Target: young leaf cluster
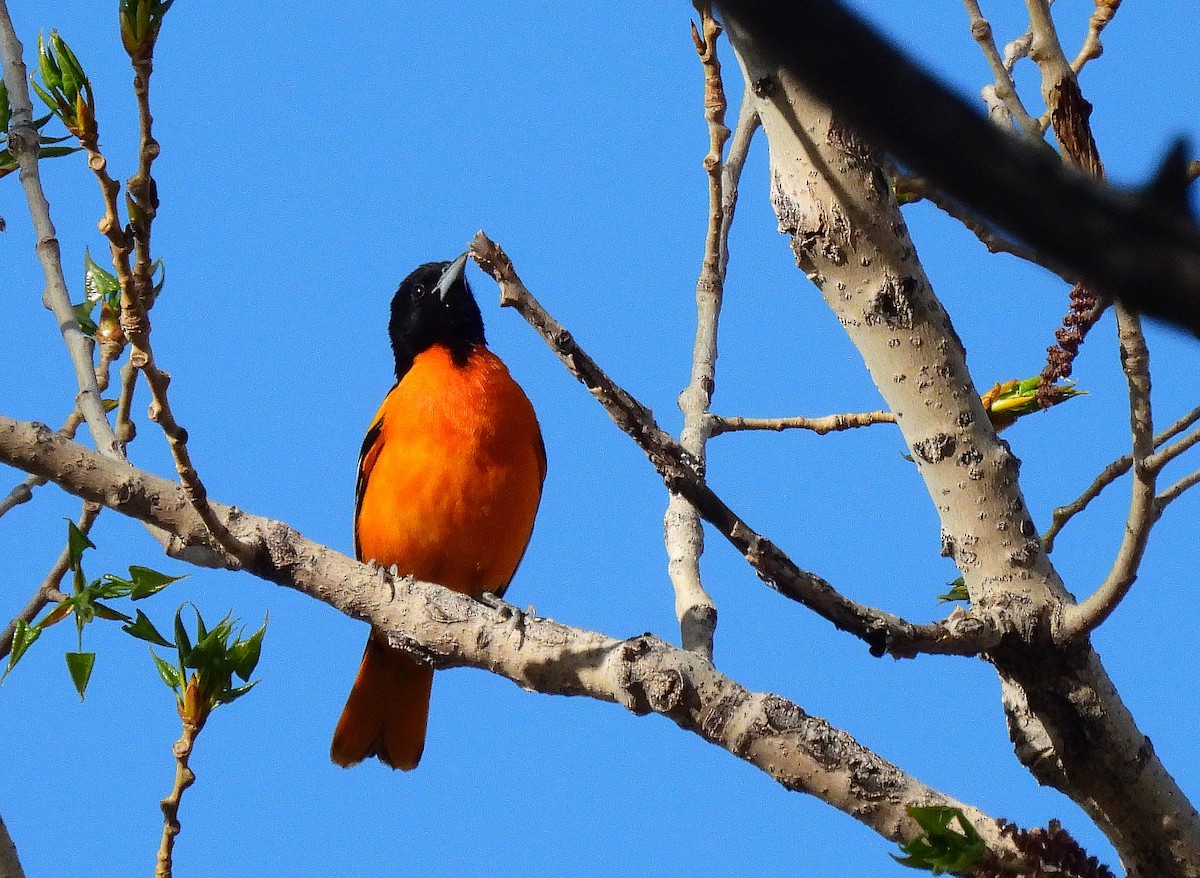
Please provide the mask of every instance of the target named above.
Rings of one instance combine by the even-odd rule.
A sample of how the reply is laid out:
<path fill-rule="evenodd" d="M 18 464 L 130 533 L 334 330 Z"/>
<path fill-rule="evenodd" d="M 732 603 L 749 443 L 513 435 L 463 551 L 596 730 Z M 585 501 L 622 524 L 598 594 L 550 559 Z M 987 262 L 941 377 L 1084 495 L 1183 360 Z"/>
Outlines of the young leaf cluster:
<path fill-rule="evenodd" d="M 121 290 L 118 278 L 91 259 L 90 251 L 85 250 L 84 291 L 84 300 L 72 306 L 80 329 L 84 334 L 102 341 L 124 342 L 124 336 L 120 326 Z M 151 307 L 165 284 L 165 268 L 160 257 L 151 266 L 152 275 L 158 275 L 151 288 L 147 307 Z M 100 304 L 100 321 L 96 322 L 94 315 L 96 304 Z"/>
<path fill-rule="evenodd" d="M 183 606 L 174 615 L 173 642 L 167 640 L 141 612 L 135 625 L 125 627 L 126 631 L 154 645 L 176 650 L 175 662 L 170 662 L 150 650 L 160 677 L 175 692 L 179 713 L 184 722 L 200 728 L 218 705 L 231 703 L 250 691 L 259 681 L 249 681 L 259 660 L 267 623 L 246 638 L 242 627 L 235 632 L 237 622 L 228 615 L 210 630 L 195 607 L 195 636 L 190 635 L 183 621 Z M 235 677 L 243 682 L 235 684 Z"/>
<path fill-rule="evenodd" d="M 52 31 L 49 43 L 41 33 L 38 39 L 38 72 L 42 81 L 40 85 L 34 76 L 29 77 L 31 86 L 48 108 L 84 146 L 95 147 L 98 137 L 95 115 L 95 103 L 91 85 L 78 59 L 57 31 Z"/>
<path fill-rule="evenodd" d="M 120 20 L 122 41 L 125 49 L 133 61 L 146 60 L 150 58 L 161 27 L 162 19 L 175 0 L 120 0 Z"/>
<path fill-rule="evenodd" d="M 936 875 L 946 872 L 968 872 L 988 853 L 984 841 L 958 808 L 942 806 L 911 806 L 906 810 L 923 831 L 922 835 L 900 846 L 906 856 L 893 858 L 903 865 L 929 871 Z"/>
<path fill-rule="evenodd" d="M 151 596 L 184 577 L 172 577 L 145 567 L 130 565 L 128 579 L 109 573 L 88 582 L 82 566 L 83 553 L 89 548 L 96 548 L 90 539 L 72 522 L 68 522 L 68 550 L 69 568 L 72 574 L 72 594 L 54 607 L 41 619 L 31 624 L 17 619 L 8 665 L 1 680 L 8 675 L 46 628 L 70 616 L 74 617 L 77 629 L 77 651 L 66 653 L 66 662 L 71 679 L 79 695 L 83 699 L 95 663 L 96 653 L 83 651 L 83 628 L 97 618 L 121 622 L 123 630 L 138 637 L 149 621 L 139 609 L 135 618 L 113 608 L 106 602 L 123 598 L 137 601 Z"/>
<path fill-rule="evenodd" d="M 1025 379 L 1015 379 L 997 383 L 980 398 L 997 433 L 1010 426 L 1019 418 L 1039 411 L 1049 406 L 1039 399 L 1038 392 L 1042 379 L 1040 375 Z M 1073 397 L 1085 395 L 1086 391 L 1074 390 L 1074 382 L 1068 381 L 1052 385 L 1053 393 L 1046 397 L 1051 400 L 1050 405 L 1056 405 Z"/>

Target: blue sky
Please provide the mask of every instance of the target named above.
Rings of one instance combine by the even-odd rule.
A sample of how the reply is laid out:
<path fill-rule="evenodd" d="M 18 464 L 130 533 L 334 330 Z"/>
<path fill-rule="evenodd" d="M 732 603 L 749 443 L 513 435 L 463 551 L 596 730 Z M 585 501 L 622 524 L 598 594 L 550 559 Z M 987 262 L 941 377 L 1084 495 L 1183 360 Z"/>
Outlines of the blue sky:
<path fill-rule="evenodd" d="M 689 3 L 420 3 L 341 10 L 328 4 L 180 3 L 167 15 L 153 81 L 161 207 L 153 244 L 167 264 L 167 288 L 154 311 L 154 344 L 197 465 L 214 498 L 289 522 L 308 536 L 349 553 L 355 458 L 366 425 L 392 380 L 385 309 L 399 279 L 421 261 L 453 258 L 480 227 L 506 248 L 528 286 L 607 370 L 677 432 L 676 395 L 687 380 L 706 204 L 700 70 L 688 37 Z M 657 717 L 637 718 L 615 705 L 535 695 L 479 671 L 438 675 L 425 761 L 407 776 L 370 764 L 346 771 L 327 762 L 328 739 L 360 658 L 366 627 L 308 599 L 244 576 L 193 570 L 165 558 L 140 527 L 106 513 L 95 528 L 90 574 L 143 564 L 191 576 L 144 608 L 163 621 L 184 601 L 255 624 L 272 614 L 256 692 L 214 716 L 197 745 L 177 855 L 178 875 L 451 875 L 744 874 L 768 867 L 828 876 L 913 874 L 889 861 L 890 843 Z M 1071 803 L 1037 785 L 1012 757 L 992 669 L 966 659 L 883 660 L 762 586 L 738 555 L 711 534 L 703 574 L 719 606 L 718 667 L 754 690 L 780 692 L 944 792 L 1027 826 L 1059 816 L 1092 852 L 1112 861 L 1111 850 Z M 86 704 L 71 690 L 60 653 L 73 647 L 73 629 L 49 631 L 0 690 L 0 807 L 30 875 L 129 874 L 152 867 L 179 721 L 143 647 L 116 631 L 88 630 L 99 659 Z M 534 540 L 508 595 L 550 617 L 619 637 L 649 631 L 677 640 L 660 530 L 666 495 L 648 463 L 514 312 L 499 310 L 494 284 L 471 268 L 491 342 L 526 389 L 541 417 L 551 468 Z M 938 521 L 896 430 L 885 426 L 838 436 L 728 434 L 710 449 L 711 484 L 754 526 L 854 598 L 923 621 L 944 612 L 934 600 L 956 572 L 938 553 Z M 878 408 L 880 400 L 848 341 L 794 263 L 766 202 L 766 144 L 757 141 L 744 177 L 728 282 L 714 410 L 735 415 L 821 414 Z M 1200 791 L 1194 702 L 1200 665 L 1181 620 L 1195 616 L 1196 496 L 1172 506 L 1156 531 L 1138 585 L 1095 640 L 1107 666 L 1158 752 L 1186 790 Z M 1195 133 L 1197 19 L 1183 2 L 1125 5 L 1106 34 L 1106 52 L 1081 78 L 1102 155 L 1116 182 L 1144 181 L 1174 136 Z M 918 204 L 905 212 L 925 266 L 965 342 L 977 384 L 1036 373 L 1066 303 L 1062 282 L 1005 256 L 995 257 L 934 209 Z M 1089 395 L 1006 433 L 1021 460 L 1024 490 L 1040 526 L 1128 444 L 1122 384 L 1109 317 L 1085 347 L 1076 374 Z M 41 280 L 17 179 L 0 181 L 8 356 L 0 360 L 0 411 L 57 425 L 73 405 L 73 379 L 53 321 L 40 305 Z M 57 27 L 85 64 L 97 91 L 102 144 L 117 177 L 131 172 L 135 114 L 112 4 L 15 1 L 8 4 L 29 54 L 39 28 Z M 863 0 L 854 4 L 968 95 L 988 78 L 960 3 L 901 4 Z M 61 548 L 63 520 L 79 506 L 49 487 L 0 522 L 0 617 L 21 607 Z M 76 157 L 42 167 L 76 299 L 85 247 L 102 254 L 96 187 Z M 1104 576 L 1119 538 L 1128 488 L 1122 483 L 1064 533 L 1053 559 L 1080 595 Z M 1163 425 L 1191 407 L 1200 350 L 1192 339 L 1151 327 L 1157 415 Z M 172 472 L 160 434 L 144 419 L 131 459 L 164 475 Z M 1091 2 L 1060 0 L 1054 6 L 1069 53 L 1080 44 Z M 983 4 L 1002 40 L 1019 34 L 1021 3 Z M 730 98 L 741 92 L 736 63 L 722 41 Z"/>

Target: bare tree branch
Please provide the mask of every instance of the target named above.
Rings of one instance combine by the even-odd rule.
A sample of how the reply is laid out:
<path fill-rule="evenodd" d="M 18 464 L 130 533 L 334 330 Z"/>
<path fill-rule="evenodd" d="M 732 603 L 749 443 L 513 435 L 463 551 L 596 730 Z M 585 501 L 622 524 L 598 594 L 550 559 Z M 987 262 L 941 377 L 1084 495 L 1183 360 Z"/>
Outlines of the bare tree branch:
<path fill-rule="evenodd" d="M 4 499 L 0 501 L 0 517 L 17 506 L 30 501 L 32 497 L 32 490 L 45 484 L 47 480 L 32 476 L 28 476 L 16 485 Z M 59 434 L 73 439 L 79 425 L 84 419 L 77 409 L 67 419 L 59 430 Z"/>
<path fill-rule="evenodd" d="M 866 641 L 874 654 L 907 657 L 923 652 L 973 655 L 987 649 L 1001 637 L 1000 616 L 976 609 L 968 613 L 958 610 L 942 622 L 917 626 L 891 614 L 861 605 L 843 596 L 825 580 L 798 567 L 784 552 L 752 529 L 711 490 L 685 450 L 657 425 L 648 409 L 610 379 L 580 347 L 568 331 L 553 319 L 522 284 L 505 252 L 480 231 L 471 244 L 471 256 L 501 287 L 501 306 L 513 306 L 542 337 L 568 369 L 604 407 L 617 426 L 638 443 L 669 489 L 685 497 L 746 559 L 767 584 L 784 595 L 803 604 L 840 628 Z"/>
<path fill-rule="evenodd" d="M 823 435 L 833 432 L 885 423 L 892 424 L 896 423 L 895 415 L 889 411 L 878 410 L 873 412 L 853 413 L 842 413 L 816 417 L 797 416 L 778 418 L 751 418 L 710 415 L 712 435 L 740 431 L 782 431 L 790 429 L 804 429 Z"/>
<path fill-rule="evenodd" d="M 929 285 L 875 155 L 844 118 L 790 68 L 793 63 L 835 94 L 842 78 L 852 91 L 867 88 L 856 73 L 880 68 L 867 46 L 855 52 L 837 30 L 820 33 L 840 6 L 832 1 L 767 4 L 724 2 L 723 9 L 754 7 L 760 14 L 753 32 L 727 13 L 726 31 L 756 95 L 769 148 L 774 205 L 781 229 L 789 234 L 798 265 L 818 288 L 861 354 L 878 390 L 894 413 L 941 520 L 944 544 L 963 574 L 973 605 L 1005 605 L 1009 633 L 985 655 L 999 672 L 1006 718 L 1018 758 L 1041 783 L 1058 788 L 1081 806 L 1113 842 L 1131 875 L 1182 878 L 1200 872 L 1200 816 L 1147 742 L 1088 643 L 1056 645 L 1051 638 L 1069 596 L 1036 537 L 1009 450 L 992 435 L 951 322 Z M 876 125 L 913 110 L 903 71 L 890 70 L 896 81 L 869 83 L 883 99 Z M 977 119 L 989 137 L 1002 137 L 988 122 Z M 938 149 L 960 141 L 947 136 Z"/>
<path fill-rule="evenodd" d="M 156 858 L 155 878 L 173 878 L 173 854 L 175 841 L 181 830 L 179 819 L 179 809 L 184 792 L 194 784 L 196 778 L 188 763 L 201 727 L 184 718 L 181 736 L 172 746 L 172 753 L 176 761 L 174 779 L 170 793 L 159 802 L 163 816 L 163 830 Z"/>
<path fill-rule="evenodd" d="M 890 840 L 909 841 L 922 833 L 907 812 L 908 805 L 943 805 L 961 809 L 985 840 L 1000 868 L 1015 869 L 1021 862 L 1011 838 L 1002 833 L 998 821 L 921 783 L 830 725 L 780 696 L 750 692 L 718 671 L 706 658 L 645 635 L 622 641 L 529 614 L 519 635 L 504 613 L 437 585 L 392 576 L 310 541 L 286 525 L 213 502 L 211 507 L 222 523 L 248 550 L 244 569 L 257 577 L 297 590 L 386 632 L 394 646 L 415 651 L 439 667 L 473 666 L 502 675 L 527 689 L 549 694 L 580 695 L 616 703 L 637 714 L 657 713 L 764 771 L 789 790 L 809 793 L 853 816 Z M 51 479 L 70 492 L 171 532 L 185 546 L 207 546 L 213 539 L 180 485 L 99 455 L 36 424 L 17 422 L 0 414 L 0 461 Z"/>
<path fill-rule="evenodd" d="M 1041 538 L 1048 552 L 1052 550 L 1054 542 L 1066 523 L 1083 510 L 1108 486 L 1131 469 L 1133 459 L 1131 454 L 1127 454 L 1107 465 L 1080 497 L 1070 503 L 1054 509 L 1051 526 Z M 1176 422 L 1154 437 L 1153 442 L 1155 448 L 1160 448 L 1172 438 L 1185 430 L 1200 419 L 1200 406 L 1179 418 Z M 1146 459 L 1145 466 L 1159 473 L 1167 461 L 1184 449 L 1179 447 L 1186 442 L 1189 446 L 1200 440 L 1200 429 L 1180 442 Z M 1162 456 L 1169 453 L 1169 457 Z"/>
<path fill-rule="evenodd" d="M 1028 136 L 1040 140 L 1042 136 L 1042 130 L 1037 120 L 1033 119 L 1023 105 L 1017 92 L 1010 68 L 1001 56 L 994 39 L 990 23 L 983 15 L 977 0 L 963 0 L 969 16 L 971 32 L 988 62 L 994 77 L 992 91 L 1003 104 L 1022 131 Z"/>
<path fill-rule="evenodd" d="M 1095 0 L 1095 10 L 1089 20 L 1089 27 L 1087 35 L 1076 58 L 1071 63 L 1071 68 L 1077 74 L 1090 61 L 1100 57 L 1103 51 L 1103 47 L 1100 40 L 1101 34 L 1115 15 L 1121 4 L 1122 0 Z"/>
<path fill-rule="evenodd" d="M 1158 474 L 1165 466 L 1180 455 L 1200 442 L 1200 428 L 1193 431 L 1179 441 L 1158 451 L 1146 459 L 1146 467 Z M 1189 424 L 1200 418 L 1200 407 L 1188 416 L 1191 420 Z M 1156 440 L 1154 447 L 1158 448 L 1162 443 Z"/>
<path fill-rule="evenodd" d="M 715 383 L 719 320 L 724 284 L 722 254 L 727 251 L 728 226 L 725 222 L 723 151 L 731 133 L 724 120 L 727 106 L 716 43 L 722 30 L 713 17 L 709 3 L 697 3 L 701 26 L 692 25 L 692 37 L 704 71 L 704 106 L 710 143 L 703 164 L 708 180 L 709 212 L 702 263 L 695 291 L 697 318 L 689 383 L 677 400 L 684 419 L 679 441 L 702 473 L 706 463 L 706 447 L 709 436 L 707 416 Z M 664 519 L 664 540 L 668 558 L 668 572 L 675 594 L 675 612 L 680 625 L 682 646 L 711 659 L 717 616 L 716 605 L 701 583 L 700 558 L 704 550 L 704 534 L 698 513 L 681 495 L 670 493 Z"/>
<path fill-rule="evenodd" d="M 94 442 L 106 455 L 120 456 L 120 445 L 104 411 L 93 360 L 94 342 L 81 332 L 73 311 L 63 270 L 59 245 L 38 170 L 39 135 L 32 125 L 32 106 L 27 85 L 27 71 L 23 61 L 23 48 L 16 35 L 6 4 L 0 0 L 0 52 L 3 58 L 4 78 L 12 110 L 8 141 L 9 149 L 20 165 L 20 180 L 24 189 L 37 240 L 35 249 L 46 279 L 42 302 L 54 314 L 74 368 L 79 391 L 76 404 L 86 420 Z"/>
<path fill-rule="evenodd" d="M 1187 490 L 1200 482 L 1200 469 L 1180 479 L 1164 490 L 1155 497 L 1155 503 L 1156 517 L 1161 515 L 1167 506 Z"/>
<path fill-rule="evenodd" d="M 1132 440 L 1132 464 L 1134 475 L 1131 500 L 1122 541 L 1112 568 L 1105 579 L 1090 596 L 1081 603 L 1066 607 L 1059 635 L 1066 640 L 1083 637 L 1102 624 L 1128 592 L 1134 581 L 1153 526 L 1157 519 L 1156 500 L 1156 473 L 1144 464 L 1155 448 L 1150 396 L 1151 386 L 1148 349 L 1137 316 L 1118 303 L 1114 306 L 1116 313 L 1122 366 L 1126 376 L 1129 391 Z"/>

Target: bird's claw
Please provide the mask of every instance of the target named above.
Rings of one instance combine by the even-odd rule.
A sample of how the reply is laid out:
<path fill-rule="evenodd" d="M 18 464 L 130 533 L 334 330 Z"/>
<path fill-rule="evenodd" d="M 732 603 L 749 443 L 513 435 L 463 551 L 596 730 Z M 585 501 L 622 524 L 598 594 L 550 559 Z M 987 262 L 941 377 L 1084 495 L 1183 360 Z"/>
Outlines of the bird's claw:
<path fill-rule="evenodd" d="M 480 595 L 480 602 L 498 612 L 502 618 L 509 621 L 518 639 L 518 648 L 522 647 L 524 640 L 525 625 L 526 615 L 534 616 L 534 609 L 532 605 L 525 611 L 506 601 L 492 592 L 485 592 Z"/>
<path fill-rule="evenodd" d="M 396 597 L 395 581 L 399 575 L 397 566 L 393 564 L 390 568 L 386 569 L 373 558 L 366 562 L 371 571 L 378 577 L 381 585 L 387 585 L 390 592 L 390 600 L 394 601 Z"/>

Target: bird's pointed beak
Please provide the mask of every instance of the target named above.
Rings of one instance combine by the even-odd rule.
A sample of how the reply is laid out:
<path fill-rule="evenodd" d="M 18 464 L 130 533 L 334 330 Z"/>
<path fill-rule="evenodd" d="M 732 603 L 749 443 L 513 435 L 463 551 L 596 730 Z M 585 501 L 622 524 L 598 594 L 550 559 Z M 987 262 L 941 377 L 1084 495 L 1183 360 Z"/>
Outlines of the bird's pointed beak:
<path fill-rule="evenodd" d="M 444 271 L 436 286 L 439 299 L 444 301 L 450 288 L 463 277 L 466 262 L 469 254 L 465 251 L 451 263 Z"/>

